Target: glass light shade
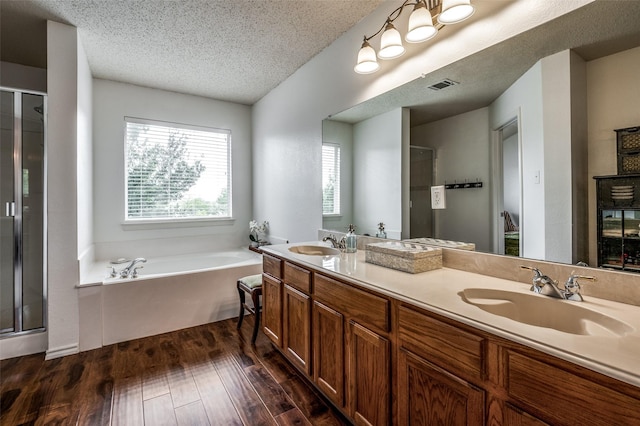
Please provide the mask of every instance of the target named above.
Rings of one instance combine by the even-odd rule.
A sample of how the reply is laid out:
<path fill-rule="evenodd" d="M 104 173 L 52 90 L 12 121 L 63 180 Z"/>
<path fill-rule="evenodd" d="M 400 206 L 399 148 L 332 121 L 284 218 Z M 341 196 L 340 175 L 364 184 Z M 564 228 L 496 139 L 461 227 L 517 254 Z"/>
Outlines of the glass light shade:
<path fill-rule="evenodd" d="M 409 18 L 408 31 L 405 37 L 405 40 L 410 43 L 417 43 L 425 41 L 433 37 L 437 34 L 437 30 L 433 24 L 433 19 L 430 12 L 422 3 L 418 3 Z"/>
<path fill-rule="evenodd" d="M 439 23 L 445 25 L 459 23 L 470 17 L 475 12 L 475 8 L 471 4 L 471 0 L 443 0 L 442 6 L 442 10 L 437 19 Z"/>
<path fill-rule="evenodd" d="M 405 52 L 400 34 L 391 23 L 388 23 L 381 37 L 380 51 L 378 53 L 378 57 L 381 59 L 392 59 L 401 56 Z"/>
<path fill-rule="evenodd" d="M 376 54 L 374 49 L 365 41 L 362 46 L 359 52 L 358 51 L 357 63 L 354 69 L 355 72 L 361 74 L 369 74 L 374 72 L 379 69 L 379 65 L 376 58 Z"/>

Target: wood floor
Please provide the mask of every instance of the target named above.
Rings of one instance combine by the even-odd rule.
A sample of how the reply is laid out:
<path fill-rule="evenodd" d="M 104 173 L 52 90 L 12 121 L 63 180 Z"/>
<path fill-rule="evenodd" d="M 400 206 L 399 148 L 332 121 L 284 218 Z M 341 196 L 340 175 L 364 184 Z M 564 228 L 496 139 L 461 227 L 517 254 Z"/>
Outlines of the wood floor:
<path fill-rule="evenodd" d="M 301 424 L 338 425 L 349 424 L 334 409 L 330 408 L 272 346 L 263 333 L 259 333 L 255 348 L 250 345 L 253 317 L 248 316 L 239 333 L 233 319 L 118 344 L 45 362 L 42 354 L 3 360 L 0 365 L 0 422 L 3 426 L 29 424 L 84 425 L 293 425 Z"/>

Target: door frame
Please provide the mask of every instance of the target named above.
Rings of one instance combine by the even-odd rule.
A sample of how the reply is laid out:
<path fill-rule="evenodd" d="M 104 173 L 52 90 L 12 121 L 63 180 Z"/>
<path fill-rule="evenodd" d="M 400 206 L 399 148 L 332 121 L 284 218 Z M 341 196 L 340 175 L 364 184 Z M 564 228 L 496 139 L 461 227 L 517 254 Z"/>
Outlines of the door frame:
<path fill-rule="evenodd" d="M 503 156 L 503 130 L 508 126 L 517 122 L 518 173 L 519 203 L 519 226 L 520 230 L 519 247 L 519 257 L 523 257 L 524 253 L 524 218 L 523 161 L 522 132 L 521 124 L 522 122 L 520 107 L 508 120 L 491 130 L 491 139 L 492 189 L 491 193 L 492 203 L 492 252 L 504 255 L 505 250 L 504 243 L 504 192 L 503 187 L 504 183 Z"/>

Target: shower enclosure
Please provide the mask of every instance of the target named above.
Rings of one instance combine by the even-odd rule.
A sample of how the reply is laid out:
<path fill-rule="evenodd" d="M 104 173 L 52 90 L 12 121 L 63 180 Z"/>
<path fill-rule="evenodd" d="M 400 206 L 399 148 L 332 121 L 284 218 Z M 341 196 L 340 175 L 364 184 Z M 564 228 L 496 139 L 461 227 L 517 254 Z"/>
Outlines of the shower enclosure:
<path fill-rule="evenodd" d="M 46 95 L 41 93 L 1 88 L 0 193 L 1 210 L 0 215 L 0 338 L 42 330 L 46 327 L 46 290 L 44 261 L 45 233 L 45 160 Z"/>

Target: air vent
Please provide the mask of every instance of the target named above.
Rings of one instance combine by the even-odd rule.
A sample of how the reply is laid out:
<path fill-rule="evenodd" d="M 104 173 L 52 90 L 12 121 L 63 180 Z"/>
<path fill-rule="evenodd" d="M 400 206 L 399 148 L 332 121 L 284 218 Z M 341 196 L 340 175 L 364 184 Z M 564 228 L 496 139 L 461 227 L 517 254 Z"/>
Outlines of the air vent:
<path fill-rule="evenodd" d="M 445 79 L 441 81 L 430 86 L 428 86 L 429 89 L 436 90 L 441 90 L 447 87 L 448 87 L 459 84 L 459 83 L 449 79 Z"/>

